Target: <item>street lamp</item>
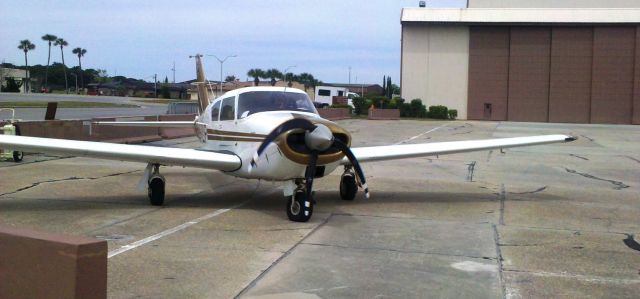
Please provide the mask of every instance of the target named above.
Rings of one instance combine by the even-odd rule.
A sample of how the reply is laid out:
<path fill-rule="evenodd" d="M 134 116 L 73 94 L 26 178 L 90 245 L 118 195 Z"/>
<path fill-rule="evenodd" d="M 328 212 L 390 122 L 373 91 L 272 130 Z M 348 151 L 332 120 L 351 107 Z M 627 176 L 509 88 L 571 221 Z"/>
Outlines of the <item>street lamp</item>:
<path fill-rule="evenodd" d="M 284 72 L 284 76 L 285 86 L 287 83 L 287 78 L 288 70 L 296 67 L 296 65 L 292 65 L 294 66 L 287 66 L 289 67 L 285 68 Z"/>
<path fill-rule="evenodd" d="M 71 73 L 69 74 L 75 77 L 75 91 L 77 95 L 78 93 L 78 81 L 77 74 L 73 73 Z"/>
<path fill-rule="evenodd" d="M 224 59 L 220 59 L 215 55 L 206 55 L 216 58 L 220 63 L 220 85 L 219 83 L 220 94 L 222 94 L 222 85 L 223 77 L 222 79 L 223 73 L 223 63 L 229 58 L 233 57 L 237 57 L 237 55 L 233 54 L 235 55 L 230 55 L 225 57 Z"/>

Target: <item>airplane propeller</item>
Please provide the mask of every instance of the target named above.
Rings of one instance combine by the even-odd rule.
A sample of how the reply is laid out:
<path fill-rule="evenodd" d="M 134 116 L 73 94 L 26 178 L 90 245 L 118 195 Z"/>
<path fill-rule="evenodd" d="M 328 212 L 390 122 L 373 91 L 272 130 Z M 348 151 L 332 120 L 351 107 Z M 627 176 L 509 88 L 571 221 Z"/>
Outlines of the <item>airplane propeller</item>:
<path fill-rule="evenodd" d="M 295 118 L 284 122 L 270 132 L 254 154 L 249 168 L 256 167 L 258 159 L 270 143 L 272 143 L 277 137 L 286 132 L 293 129 L 301 129 L 305 130 L 305 145 L 310 151 L 309 161 L 305 173 L 305 178 L 307 198 L 311 198 L 313 181 L 316 171 L 318 157 L 321 153 L 333 148 L 343 152 L 354 168 L 359 181 L 364 189 L 366 198 L 370 197 L 366 179 L 359 163 L 347 144 L 338 139 L 334 138 L 332 131 L 326 126 L 322 124 L 314 124 L 309 120 L 302 118 Z"/>

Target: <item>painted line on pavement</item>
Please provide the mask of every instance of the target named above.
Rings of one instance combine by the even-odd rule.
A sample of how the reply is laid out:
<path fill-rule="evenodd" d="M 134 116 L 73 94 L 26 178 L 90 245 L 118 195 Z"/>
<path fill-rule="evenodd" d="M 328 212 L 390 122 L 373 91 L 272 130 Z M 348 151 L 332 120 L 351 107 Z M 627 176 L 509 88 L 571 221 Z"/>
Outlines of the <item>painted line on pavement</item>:
<path fill-rule="evenodd" d="M 252 197 L 248 200 L 228 208 L 220 209 L 190 221 L 148 237 L 137 241 L 127 245 L 121 247 L 108 253 L 108 259 L 118 255 L 141 246 L 159 239 L 177 232 L 204 221 L 215 217 L 225 213 L 235 208 L 237 208 L 247 203 L 253 199 Z"/>
<path fill-rule="evenodd" d="M 448 125 L 450 123 L 444 123 L 446 124 L 437 127 L 425 132 L 414 136 L 396 143 L 394 145 L 404 144 L 405 143 L 413 140 L 430 133 L 442 128 Z"/>

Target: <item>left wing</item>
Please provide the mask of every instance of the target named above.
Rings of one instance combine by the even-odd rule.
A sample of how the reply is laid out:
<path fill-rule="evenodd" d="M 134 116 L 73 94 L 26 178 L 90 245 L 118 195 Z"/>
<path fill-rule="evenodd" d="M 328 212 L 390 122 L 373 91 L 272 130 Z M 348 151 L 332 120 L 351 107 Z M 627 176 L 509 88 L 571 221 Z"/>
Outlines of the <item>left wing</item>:
<path fill-rule="evenodd" d="M 399 159 L 417 157 L 443 155 L 450 154 L 515 147 L 547 144 L 573 141 L 577 138 L 567 135 L 544 135 L 540 136 L 522 137 L 479 140 L 443 142 L 380 146 L 350 148 L 359 162 L 366 162 Z M 351 164 L 346 157 L 340 163 L 346 165 Z"/>
<path fill-rule="evenodd" d="M 110 122 L 99 121 L 91 123 L 95 125 L 108 126 L 123 126 L 146 127 L 193 127 L 198 124 L 201 124 L 194 121 L 138 121 L 122 122 L 124 121 L 116 122 Z"/>
<path fill-rule="evenodd" d="M 234 171 L 240 168 L 242 163 L 239 157 L 235 154 L 204 151 L 192 149 L 147 146 L 70 140 L 7 135 L 0 135 L 0 148 L 31 152 L 88 157 L 103 159 L 146 163 L 179 166 L 183 166 L 230 171 Z"/>

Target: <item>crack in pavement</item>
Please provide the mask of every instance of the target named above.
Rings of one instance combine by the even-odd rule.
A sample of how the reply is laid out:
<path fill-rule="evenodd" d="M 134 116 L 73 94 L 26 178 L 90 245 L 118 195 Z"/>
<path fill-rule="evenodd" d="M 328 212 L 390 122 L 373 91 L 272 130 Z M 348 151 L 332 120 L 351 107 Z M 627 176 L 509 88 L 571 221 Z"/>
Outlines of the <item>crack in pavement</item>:
<path fill-rule="evenodd" d="M 636 279 L 613 278 L 596 276 L 592 276 L 576 274 L 564 273 L 558 273 L 539 271 L 513 270 L 503 270 L 506 272 L 527 274 L 540 277 L 550 277 L 563 278 L 574 279 L 582 281 L 591 282 L 602 283 L 625 284 L 636 284 L 640 283 L 640 280 Z"/>
<path fill-rule="evenodd" d="M 4 196 L 18 193 L 38 186 L 42 184 L 61 182 L 67 181 L 82 180 L 95 180 L 110 177 L 138 172 L 142 171 L 140 170 L 131 171 L 118 173 L 116 173 L 98 177 L 74 177 L 76 176 L 66 178 L 49 180 L 36 182 L 31 184 L 30 186 L 26 186 L 10 192 L 0 194 L 0 198 Z"/>
<path fill-rule="evenodd" d="M 547 189 L 547 186 L 544 186 L 532 191 L 520 192 L 509 192 L 509 194 L 520 194 L 518 195 L 527 194 L 534 194 L 540 192 L 541 192 Z"/>
<path fill-rule="evenodd" d="M 510 247 L 532 247 L 548 245 L 554 244 L 556 243 L 534 243 L 530 244 L 499 244 L 499 246 Z"/>
<path fill-rule="evenodd" d="M 506 199 L 506 190 L 504 185 L 502 182 L 501 186 L 501 190 L 499 194 L 498 194 L 500 202 L 500 207 L 499 224 L 504 226 L 505 225 L 504 220 L 505 201 Z"/>
<path fill-rule="evenodd" d="M 584 177 L 596 180 L 608 182 L 616 186 L 612 188 L 616 190 L 620 190 L 625 188 L 629 188 L 630 186 L 623 183 L 623 182 L 612 180 L 600 178 L 587 173 L 583 173 L 567 168 L 565 168 L 566 171 L 573 174 L 577 174 Z"/>
<path fill-rule="evenodd" d="M 638 163 L 640 163 L 640 160 L 630 156 L 622 156 L 625 157 Z"/>
<path fill-rule="evenodd" d="M 5 168 L 22 166 L 32 164 L 51 161 L 56 161 L 65 159 L 76 158 L 72 156 L 59 157 L 53 156 L 41 156 L 43 157 L 47 157 L 44 159 L 25 162 L 23 159 L 23 161 L 19 163 L 15 163 L 8 165 L 1 165 L 0 169 Z"/>
<path fill-rule="evenodd" d="M 358 247 L 342 245 L 333 244 L 313 243 L 309 243 L 303 242 L 300 244 L 315 246 L 327 247 L 331 247 L 345 249 L 367 250 L 376 251 L 386 251 L 400 253 L 415 254 L 434 255 L 438 256 L 459 257 L 479 259 L 491 260 L 495 260 L 498 258 L 483 256 L 475 256 L 459 254 L 450 254 L 444 253 L 423 251 L 407 250 L 403 250 L 390 248 L 370 247 Z"/>
<path fill-rule="evenodd" d="M 584 160 L 589 161 L 589 159 L 585 157 L 580 156 L 575 154 L 570 154 L 568 155 L 574 157 Z"/>
<path fill-rule="evenodd" d="M 580 136 L 585 138 L 592 142 L 593 142 L 596 140 L 594 139 L 584 135 L 580 135 Z"/>
<path fill-rule="evenodd" d="M 493 231 L 494 235 L 494 242 L 495 244 L 498 267 L 499 280 L 501 287 L 502 294 L 503 299 L 507 299 L 507 293 L 506 282 L 504 277 L 504 273 L 503 259 L 500 247 L 500 239 L 496 224 L 492 224 Z"/>

